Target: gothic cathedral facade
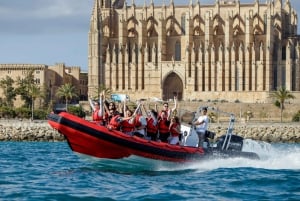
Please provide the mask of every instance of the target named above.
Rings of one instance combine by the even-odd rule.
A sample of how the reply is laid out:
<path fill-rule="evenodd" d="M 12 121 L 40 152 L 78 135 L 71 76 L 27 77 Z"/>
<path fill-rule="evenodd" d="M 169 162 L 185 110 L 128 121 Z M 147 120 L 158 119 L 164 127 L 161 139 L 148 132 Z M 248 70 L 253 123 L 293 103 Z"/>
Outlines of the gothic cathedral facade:
<path fill-rule="evenodd" d="M 174 5 L 173 0 L 166 4 L 164 0 L 162 5 L 155 5 L 152 0 L 147 4 L 136 6 L 133 0 L 129 6 L 125 0 L 95 0 L 90 22 L 88 64 L 88 86 L 89 94 L 93 94 L 99 86 L 104 86 L 116 93 L 128 94 L 133 99 L 157 97 L 167 101 L 176 95 L 179 100 L 211 100 L 222 99 L 230 101 L 239 100 L 247 102 L 265 102 L 268 98 L 270 92 L 282 86 L 291 91 L 300 91 L 300 41 L 297 32 L 297 15 L 289 0 L 269 0 L 265 3 L 261 3 L 257 0 L 253 0 L 253 3 L 242 4 L 239 0 L 217 0 L 212 5 L 202 4 L 200 0 L 195 3 L 191 0 L 184 6 Z"/>

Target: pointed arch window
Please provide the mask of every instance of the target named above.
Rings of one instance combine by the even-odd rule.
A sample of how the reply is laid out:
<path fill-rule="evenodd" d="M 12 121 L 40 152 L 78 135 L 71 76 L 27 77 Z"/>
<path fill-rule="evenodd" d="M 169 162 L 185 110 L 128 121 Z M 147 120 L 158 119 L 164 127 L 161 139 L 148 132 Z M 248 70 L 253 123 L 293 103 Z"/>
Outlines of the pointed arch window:
<path fill-rule="evenodd" d="M 286 46 L 283 46 L 282 49 L 282 60 L 285 61 L 286 59 Z"/>
<path fill-rule="evenodd" d="M 115 58 L 116 60 L 117 65 L 119 62 L 119 56 L 118 52 L 120 51 L 118 45 L 114 50 L 114 54 L 117 56 Z"/>

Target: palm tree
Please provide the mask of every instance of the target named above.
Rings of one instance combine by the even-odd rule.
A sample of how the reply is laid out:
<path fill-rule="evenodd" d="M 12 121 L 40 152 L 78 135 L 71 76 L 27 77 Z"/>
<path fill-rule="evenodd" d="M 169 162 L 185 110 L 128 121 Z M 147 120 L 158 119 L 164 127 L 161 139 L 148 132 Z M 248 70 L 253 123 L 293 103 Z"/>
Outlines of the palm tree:
<path fill-rule="evenodd" d="M 96 88 L 95 91 L 97 95 L 94 97 L 92 98 L 94 99 L 98 99 L 100 94 L 103 93 L 105 95 L 104 99 L 110 99 L 111 97 L 112 92 L 110 88 L 107 88 L 103 85 L 98 85 L 100 86 Z"/>
<path fill-rule="evenodd" d="M 28 93 L 29 91 L 28 95 L 31 96 L 31 117 L 33 121 L 34 115 L 33 116 L 34 107 L 34 103 L 37 98 L 43 98 L 44 96 L 44 95 L 40 87 L 34 84 L 32 84 L 31 87 L 30 86 Z"/>
<path fill-rule="evenodd" d="M 279 87 L 276 92 L 275 90 L 271 95 L 271 97 L 276 99 L 280 104 L 280 108 L 281 114 L 280 119 L 281 117 L 281 121 L 282 123 L 282 118 L 283 114 L 284 106 L 285 101 L 289 99 L 294 99 L 295 97 L 290 91 L 286 90 L 287 89 L 283 86 Z"/>
<path fill-rule="evenodd" d="M 73 98 L 79 97 L 78 96 L 78 94 L 76 92 L 76 88 L 69 83 L 67 83 L 58 88 L 57 93 L 56 91 L 56 96 L 60 98 L 64 98 L 65 99 L 66 109 L 67 110 L 68 105 L 68 101 L 72 99 Z"/>

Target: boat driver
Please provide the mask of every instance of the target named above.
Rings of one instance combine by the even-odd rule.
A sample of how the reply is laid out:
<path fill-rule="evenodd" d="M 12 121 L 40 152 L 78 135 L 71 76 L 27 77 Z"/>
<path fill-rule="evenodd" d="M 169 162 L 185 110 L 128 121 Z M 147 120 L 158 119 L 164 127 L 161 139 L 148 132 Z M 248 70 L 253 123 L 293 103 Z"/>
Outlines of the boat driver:
<path fill-rule="evenodd" d="M 205 134 L 208 127 L 209 117 L 208 119 L 207 113 L 207 109 L 206 107 L 202 109 L 202 113 L 194 123 L 193 121 L 193 125 L 196 126 L 196 131 L 198 135 L 199 140 L 198 143 L 198 147 L 206 148 L 208 147 L 203 147 L 203 146 L 205 139 Z"/>

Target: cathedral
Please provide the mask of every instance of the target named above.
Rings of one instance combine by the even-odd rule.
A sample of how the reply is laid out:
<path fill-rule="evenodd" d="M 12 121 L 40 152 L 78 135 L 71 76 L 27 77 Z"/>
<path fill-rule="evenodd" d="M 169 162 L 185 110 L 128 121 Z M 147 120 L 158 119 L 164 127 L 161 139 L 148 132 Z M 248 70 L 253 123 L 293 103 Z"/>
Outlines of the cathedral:
<path fill-rule="evenodd" d="M 187 0 L 185 5 L 175 5 L 173 0 L 164 1 L 159 5 L 155 5 L 153 0 L 144 1 L 143 5 L 136 5 L 135 0 L 131 0 L 129 5 L 126 0 L 95 0 L 90 22 L 88 64 L 88 86 L 89 94 L 95 94 L 100 85 L 110 89 L 115 93 L 128 94 L 131 99 L 137 99 L 155 97 L 165 100 L 172 99 L 175 95 L 180 100 L 190 101 L 194 100 L 199 101 L 218 100 L 252 102 L 267 102 L 271 92 L 282 86 L 292 92 L 300 91 L 300 41 L 297 32 L 298 17 L 289 0 L 269 0 L 262 2 L 255 0 L 251 3 L 242 3 L 238 0 L 217 0 L 212 4 L 202 4 L 200 0 Z"/>

